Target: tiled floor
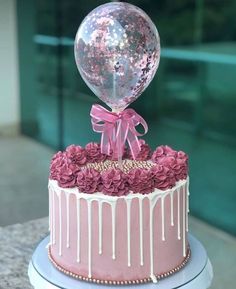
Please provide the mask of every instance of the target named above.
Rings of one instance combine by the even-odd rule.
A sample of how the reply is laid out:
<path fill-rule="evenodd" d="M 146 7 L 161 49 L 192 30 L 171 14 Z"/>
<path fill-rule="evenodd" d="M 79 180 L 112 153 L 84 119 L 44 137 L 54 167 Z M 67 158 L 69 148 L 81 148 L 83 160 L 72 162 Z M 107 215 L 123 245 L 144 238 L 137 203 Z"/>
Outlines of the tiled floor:
<path fill-rule="evenodd" d="M 9 138 L 0 138 L 0 227 L 18 222 L 24 222 L 33 219 L 45 216 L 48 214 L 48 199 L 47 184 L 49 164 L 53 151 L 50 149 L 32 140 L 25 137 L 13 137 Z"/>
<path fill-rule="evenodd" d="M 0 226 L 5 226 L 9 224 L 18 223 L 37 218 L 47 216 L 48 212 L 47 182 L 49 163 L 53 151 L 49 148 L 39 144 L 32 140 L 25 137 L 19 137 L 15 138 L 10 138 L 0 139 L 0 219 Z M 191 232 L 203 243 L 207 250 L 210 258 L 213 264 L 215 276 L 211 289 L 232 289 L 236 288 L 234 280 L 236 275 L 236 238 L 233 237 L 204 223 L 192 217 L 190 223 Z"/>
<path fill-rule="evenodd" d="M 235 281 L 236 271 L 236 238 L 221 231 L 195 218 L 191 217 L 189 224 L 191 233 L 200 240 L 206 249 L 213 266 L 214 274 L 213 285 L 212 283 L 211 289 L 235 289 L 236 287 Z"/>

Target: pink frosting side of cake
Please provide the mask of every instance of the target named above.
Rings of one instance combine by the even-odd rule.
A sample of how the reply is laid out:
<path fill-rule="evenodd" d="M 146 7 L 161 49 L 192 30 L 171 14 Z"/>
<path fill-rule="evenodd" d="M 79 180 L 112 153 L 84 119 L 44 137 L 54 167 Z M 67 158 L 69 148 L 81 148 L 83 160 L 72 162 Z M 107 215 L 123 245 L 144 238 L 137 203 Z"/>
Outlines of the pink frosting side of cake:
<path fill-rule="evenodd" d="M 150 199 L 146 197 L 142 200 L 143 220 L 143 228 L 142 232 L 143 242 L 143 265 L 141 265 L 140 226 L 140 215 L 139 198 L 132 199 L 130 211 L 130 266 L 128 266 L 128 249 L 127 204 L 124 198 L 118 199 L 115 212 L 115 259 L 112 259 L 112 212 L 110 204 L 103 202 L 102 209 L 102 253 L 99 255 L 99 202 L 95 199 L 91 204 L 91 277 L 96 279 L 121 281 L 124 280 L 133 280 L 149 278 L 151 273 L 150 227 Z M 88 203 L 86 199 L 80 199 L 80 261 L 77 261 L 78 254 L 77 207 L 77 198 L 75 194 L 71 194 L 66 198 L 65 192 L 71 189 L 61 189 L 61 192 L 55 192 L 54 185 L 50 183 L 50 207 L 51 251 L 52 257 L 56 263 L 65 269 L 79 275 L 88 277 L 89 273 L 89 234 Z M 167 194 L 163 203 L 161 198 L 157 201 L 153 211 L 153 274 L 156 276 L 173 269 L 181 264 L 185 258 L 188 244 L 186 231 L 187 229 L 187 187 L 186 182 L 180 187 L 179 196 L 179 215 L 178 212 L 178 197 L 177 190 L 173 190 L 173 223 L 171 226 L 171 194 Z M 61 193 L 61 210 L 60 212 L 59 197 Z M 178 219 L 179 221 L 179 235 L 180 239 L 178 239 Z"/>

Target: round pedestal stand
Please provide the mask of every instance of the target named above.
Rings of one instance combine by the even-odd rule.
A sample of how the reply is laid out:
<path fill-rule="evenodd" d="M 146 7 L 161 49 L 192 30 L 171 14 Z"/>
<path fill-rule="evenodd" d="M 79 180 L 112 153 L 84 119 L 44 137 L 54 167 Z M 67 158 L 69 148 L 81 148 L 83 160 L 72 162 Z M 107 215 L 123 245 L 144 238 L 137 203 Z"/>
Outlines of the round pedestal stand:
<path fill-rule="evenodd" d="M 30 281 L 35 289 L 73 289 L 77 288 L 90 289 L 106 289 L 110 287 L 116 288 L 131 289 L 135 287 L 139 289 L 172 289 L 176 288 L 187 289 L 206 289 L 210 287 L 213 277 L 213 272 L 211 263 L 207 256 L 206 252 L 203 246 L 196 238 L 189 234 L 189 240 L 191 251 L 191 257 L 188 263 L 183 269 L 171 276 L 161 280 L 157 283 L 150 283 L 135 285 L 114 285 L 116 286 L 99 285 L 74 279 L 62 273 L 55 268 L 48 259 L 47 250 L 47 246 L 49 242 L 49 237 L 47 237 L 40 242 L 35 251 L 29 264 L 28 273 Z"/>

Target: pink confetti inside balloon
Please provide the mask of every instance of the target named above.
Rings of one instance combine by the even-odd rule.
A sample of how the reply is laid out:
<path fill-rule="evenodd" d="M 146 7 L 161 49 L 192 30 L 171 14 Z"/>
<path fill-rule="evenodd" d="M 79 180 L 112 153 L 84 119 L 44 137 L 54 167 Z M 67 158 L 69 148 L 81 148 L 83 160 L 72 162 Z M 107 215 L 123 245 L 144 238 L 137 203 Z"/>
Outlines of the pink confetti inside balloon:
<path fill-rule="evenodd" d="M 77 33 L 75 41 L 75 58 L 78 69 L 82 77 L 91 90 L 104 102 L 111 108 L 116 111 L 120 111 L 126 108 L 132 102 L 137 99 L 149 84 L 153 78 L 158 67 L 160 56 L 160 42 L 158 32 L 154 24 L 144 11 L 137 7 L 127 3 L 115 2 L 111 2 L 98 7 L 88 14 L 80 26 Z"/>

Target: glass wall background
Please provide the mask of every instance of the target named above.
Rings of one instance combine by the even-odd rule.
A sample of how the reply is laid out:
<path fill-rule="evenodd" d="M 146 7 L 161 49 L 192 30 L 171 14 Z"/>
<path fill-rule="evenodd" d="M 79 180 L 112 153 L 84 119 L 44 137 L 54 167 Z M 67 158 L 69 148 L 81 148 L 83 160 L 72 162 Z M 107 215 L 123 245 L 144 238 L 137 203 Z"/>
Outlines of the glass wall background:
<path fill-rule="evenodd" d="M 236 1 L 232 0 L 221 1 L 215 0 L 181 0 L 177 1 L 165 0 L 138 0 L 129 2 L 138 6 L 147 12 L 157 26 L 161 39 L 162 50 L 160 66 L 152 83 L 139 99 L 132 106 L 149 122 L 149 132 L 145 138 L 154 147 L 160 144 L 167 144 L 187 152 L 190 158 L 191 198 L 190 205 L 191 213 L 231 233 L 236 235 L 236 191 L 234 186 L 236 169 L 236 84 L 236 23 L 235 19 Z M 97 1 L 59 0 L 55 1 L 37 0 L 18 0 L 18 11 L 20 75 L 22 132 L 56 149 L 61 149 L 72 143 L 84 145 L 91 140 L 98 141 L 100 136 L 94 133 L 91 127 L 89 113 L 92 104 L 99 101 L 87 87 L 80 77 L 75 64 L 73 50 L 73 41 L 79 25 L 85 16 L 95 7 L 108 1 Z"/>

